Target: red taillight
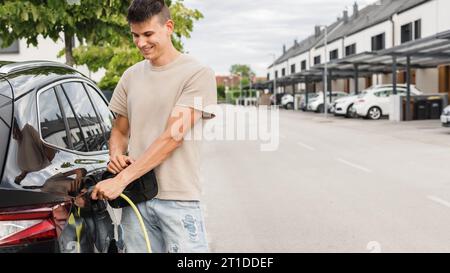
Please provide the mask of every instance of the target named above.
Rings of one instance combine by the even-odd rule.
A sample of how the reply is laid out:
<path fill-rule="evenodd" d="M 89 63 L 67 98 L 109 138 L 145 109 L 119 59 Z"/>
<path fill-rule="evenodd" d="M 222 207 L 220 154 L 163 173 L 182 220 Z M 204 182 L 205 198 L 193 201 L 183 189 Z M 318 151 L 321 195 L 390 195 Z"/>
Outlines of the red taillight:
<path fill-rule="evenodd" d="M 0 247 L 5 246 L 19 245 L 42 241 L 47 241 L 58 237 L 68 218 L 69 214 L 70 204 L 66 203 L 55 206 L 36 209 L 19 210 L 0 213 Z"/>
<path fill-rule="evenodd" d="M 26 244 L 35 242 L 40 241 L 45 241 L 53 239 L 57 237 L 56 228 L 54 224 L 51 220 L 45 220 L 40 223 L 24 230 L 7 237 L 0 241 L 0 246 L 5 246 Z"/>

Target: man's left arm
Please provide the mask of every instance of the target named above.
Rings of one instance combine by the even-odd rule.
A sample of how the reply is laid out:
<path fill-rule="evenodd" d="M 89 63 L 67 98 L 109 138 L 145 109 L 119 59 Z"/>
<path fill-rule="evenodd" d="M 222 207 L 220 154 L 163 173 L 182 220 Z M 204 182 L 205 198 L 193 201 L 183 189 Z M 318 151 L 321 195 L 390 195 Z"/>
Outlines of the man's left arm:
<path fill-rule="evenodd" d="M 202 112 L 191 107 L 175 106 L 167 123 L 166 129 L 149 147 L 136 161 L 120 173 L 114 178 L 103 181 L 97 184 L 91 196 L 94 200 L 103 199 L 114 200 L 122 193 L 126 186 L 156 167 L 166 160 L 183 142 L 183 138 L 202 118 Z"/>

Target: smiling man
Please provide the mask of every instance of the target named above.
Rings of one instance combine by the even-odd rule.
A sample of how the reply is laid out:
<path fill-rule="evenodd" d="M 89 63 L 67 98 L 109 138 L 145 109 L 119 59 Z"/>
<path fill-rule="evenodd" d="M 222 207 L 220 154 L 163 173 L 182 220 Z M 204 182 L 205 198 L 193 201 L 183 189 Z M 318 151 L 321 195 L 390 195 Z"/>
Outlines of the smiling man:
<path fill-rule="evenodd" d="M 117 114 L 110 140 L 110 162 L 107 167 L 109 171 L 116 174 L 115 178 L 99 182 L 92 193 L 92 199 L 115 199 L 120 195 L 127 185 L 151 170 L 155 170 L 159 191 L 155 199 L 138 204 L 148 230 L 153 252 L 208 252 L 204 222 L 200 206 L 201 185 L 199 179 L 200 173 L 199 140 L 184 140 L 184 136 L 195 126 L 204 126 L 203 120 L 215 117 L 212 113 L 205 112 L 204 108 L 217 103 L 217 92 L 214 72 L 191 57 L 177 51 L 172 43 L 171 38 L 174 28 L 174 23 L 171 19 L 170 12 L 163 0 L 135 0 L 129 8 L 127 17 L 135 44 L 146 59 L 125 71 L 114 92 L 109 108 Z M 138 221 L 131 208 L 123 208 L 122 224 L 126 252 L 146 252 L 146 247 Z"/>

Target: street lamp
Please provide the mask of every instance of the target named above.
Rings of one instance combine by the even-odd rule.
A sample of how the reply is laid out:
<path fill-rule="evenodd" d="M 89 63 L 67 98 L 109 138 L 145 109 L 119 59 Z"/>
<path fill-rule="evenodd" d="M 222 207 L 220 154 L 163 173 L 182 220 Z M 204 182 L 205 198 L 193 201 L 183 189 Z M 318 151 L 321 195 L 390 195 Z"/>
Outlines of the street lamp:
<path fill-rule="evenodd" d="M 323 90 L 324 96 L 324 116 L 326 120 L 328 116 L 327 91 L 328 91 L 328 71 L 327 58 L 328 30 L 326 25 L 321 25 L 318 27 L 323 27 L 324 29 L 325 34 L 324 39 L 324 52 L 325 50 L 324 59 L 324 74 L 323 78 L 324 84 L 324 92 Z"/>
<path fill-rule="evenodd" d="M 276 92 L 277 88 L 276 75 L 275 63 L 276 59 L 276 54 L 272 53 L 270 54 L 273 58 L 273 63 L 274 77 L 273 93 L 274 99 L 274 105 L 276 108 L 277 103 Z"/>

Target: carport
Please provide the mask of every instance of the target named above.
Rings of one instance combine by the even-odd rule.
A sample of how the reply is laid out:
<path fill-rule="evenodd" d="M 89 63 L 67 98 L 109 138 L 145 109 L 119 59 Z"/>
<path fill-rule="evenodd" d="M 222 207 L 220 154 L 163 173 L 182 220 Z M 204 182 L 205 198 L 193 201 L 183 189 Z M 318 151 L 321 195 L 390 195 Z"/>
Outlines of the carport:
<path fill-rule="evenodd" d="M 406 83 L 407 89 L 405 114 L 407 120 L 411 120 L 411 69 L 419 69 L 436 68 L 441 65 L 450 64 L 450 31 L 447 31 L 428 37 L 408 42 L 395 47 L 375 52 L 365 52 L 353 55 L 326 63 L 328 72 L 327 79 L 329 87 L 332 80 L 353 78 L 356 93 L 358 93 L 359 78 L 370 76 L 377 74 L 392 74 L 393 93 L 397 95 L 397 73 L 400 69 L 406 71 Z M 308 89 L 309 83 L 316 82 L 324 82 L 325 63 L 313 67 L 309 70 L 304 71 L 281 78 L 276 78 L 277 86 L 281 86 L 294 85 L 300 83 L 306 83 L 306 95 L 311 91 Z M 268 81 L 260 86 L 273 87 L 273 81 Z M 293 92 L 295 97 L 295 87 Z M 328 91 L 331 93 L 331 87 Z"/>
<path fill-rule="evenodd" d="M 405 69 L 407 91 L 405 112 L 406 120 L 411 120 L 411 69 L 418 69 L 437 68 L 438 66 L 450 63 L 450 30 L 433 36 L 412 41 L 403 44 L 395 47 L 375 52 L 366 52 L 350 56 L 327 63 L 327 68 L 329 72 L 328 78 L 344 78 L 353 73 L 353 77 L 355 86 L 355 90 L 358 90 L 358 79 L 365 75 L 370 76 L 376 74 L 388 74 L 392 73 L 393 93 L 397 95 L 397 71 L 401 68 Z M 325 64 L 314 66 L 312 69 L 324 71 Z"/>

